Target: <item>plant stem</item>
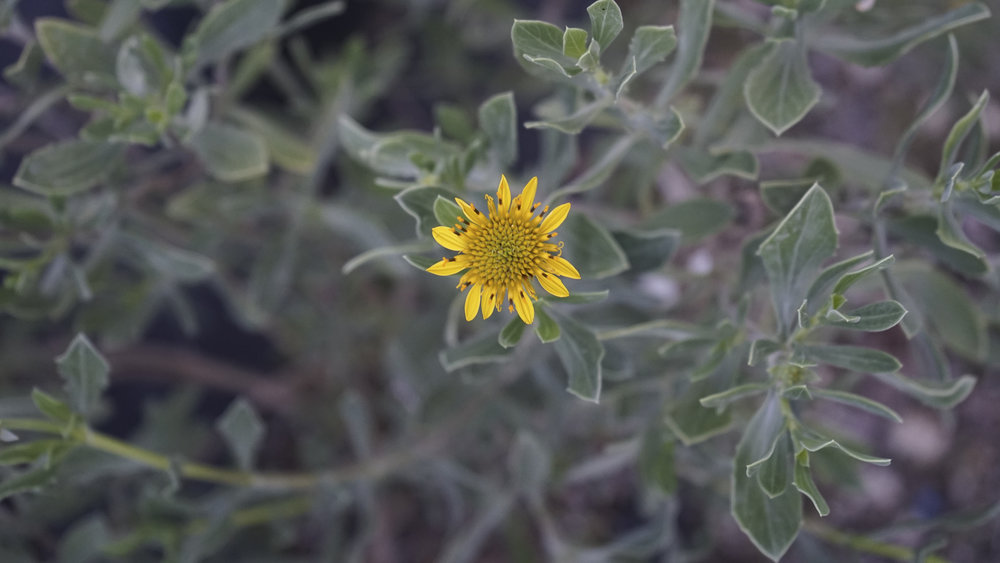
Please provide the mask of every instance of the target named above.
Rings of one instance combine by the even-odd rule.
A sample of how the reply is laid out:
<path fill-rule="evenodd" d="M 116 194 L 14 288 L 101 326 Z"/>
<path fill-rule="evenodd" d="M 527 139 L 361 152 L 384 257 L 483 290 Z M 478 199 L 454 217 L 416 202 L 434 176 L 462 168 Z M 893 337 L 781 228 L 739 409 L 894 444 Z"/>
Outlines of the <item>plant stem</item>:
<path fill-rule="evenodd" d="M 894 560 L 908 562 L 914 560 L 915 550 L 905 547 L 876 540 L 866 536 L 851 534 L 814 521 L 806 521 L 803 526 L 806 531 L 829 543 L 846 547 L 859 552 L 867 553 Z M 939 556 L 929 555 L 924 560 L 928 563 L 948 563 L 948 560 Z"/>

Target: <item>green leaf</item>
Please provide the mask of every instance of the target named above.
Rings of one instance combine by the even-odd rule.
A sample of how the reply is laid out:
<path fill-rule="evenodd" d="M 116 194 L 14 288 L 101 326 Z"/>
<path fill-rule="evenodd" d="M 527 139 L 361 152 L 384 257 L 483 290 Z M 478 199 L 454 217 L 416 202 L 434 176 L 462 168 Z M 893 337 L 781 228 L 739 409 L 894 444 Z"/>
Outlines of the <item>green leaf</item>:
<path fill-rule="evenodd" d="M 605 353 L 604 347 L 590 328 L 568 317 L 560 316 L 557 320 L 561 329 L 561 336 L 553 345 L 560 360 L 569 378 L 567 390 L 581 399 L 595 403 L 599 402 L 602 383 L 601 370 L 601 363 Z"/>
<path fill-rule="evenodd" d="M 943 341 L 946 346 L 963 357 L 973 361 L 982 361 L 986 356 L 988 348 L 987 325 L 981 310 L 967 295 L 966 290 L 942 273 L 924 264 L 908 263 L 894 269 L 895 276 L 913 301 L 906 304 L 917 309 L 936 337 Z"/>
<path fill-rule="evenodd" d="M 834 327 L 872 332 L 884 331 L 895 326 L 903 319 L 907 312 L 905 308 L 898 302 L 893 300 L 886 300 L 861 307 L 844 313 L 847 317 L 858 320 L 846 321 L 832 321 L 824 319 L 823 324 Z"/>
<path fill-rule="evenodd" d="M 194 33 L 197 46 L 198 60 L 201 64 L 216 62 L 236 52 L 251 46 L 269 36 L 278 25 L 285 3 L 271 0 L 227 0 L 214 6 L 201 21 Z"/>
<path fill-rule="evenodd" d="M 787 488 L 784 492 L 771 499 L 758 484 L 757 479 L 748 476 L 746 468 L 766 452 L 769 456 L 773 451 L 775 443 L 784 429 L 784 418 L 780 411 L 777 396 L 772 393 L 749 422 L 736 449 L 732 479 L 731 507 L 732 513 L 740 528 L 763 554 L 776 561 L 782 556 L 797 536 L 802 521 L 802 503 L 797 493 Z"/>
<path fill-rule="evenodd" d="M 658 269 L 670 260 L 680 244 L 681 232 L 674 229 L 658 229 L 649 231 L 635 230 L 618 230 L 612 232 L 614 239 L 624 252 L 632 272 L 638 273 Z"/>
<path fill-rule="evenodd" d="M 815 48 L 845 60 L 866 66 L 882 66 L 904 54 L 920 43 L 949 32 L 957 28 L 990 17 L 990 10 L 981 2 L 973 2 L 959 7 L 939 16 L 929 18 L 914 26 L 902 30 L 892 35 L 871 39 L 866 39 L 848 36 L 829 34 L 817 34 L 811 45 Z"/>
<path fill-rule="evenodd" d="M 802 119 L 818 101 L 821 93 L 821 87 L 812 79 L 806 56 L 805 46 L 793 40 L 774 41 L 770 52 L 749 75 L 745 86 L 744 95 L 748 106 L 755 117 L 779 136 L 790 127 Z"/>
<path fill-rule="evenodd" d="M 668 406 L 664 416 L 664 421 L 675 435 L 679 438 L 684 445 L 689 446 L 706 440 L 728 430 L 733 422 L 730 412 L 711 408 L 705 408 L 700 402 L 701 398 L 719 393 L 719 387 L 725 384 L 714 374 L 708 377 L 693 382 L 681 395 L 674 398 Z"/>
<path fill-rule="evenodd" d="M 773 453 L 766 461 L 761 464 L 757 474 L 757 481 L 764 492 L 772 499 L 779 496 L 787 490 L 792 481 L 793 466 L 795 464 L 792 441 L 788 432 L 783 432 L 776 441 Z"/>
<path fill-rule="evenodd" d="M 491 97 L 479 107 L 478 113 L 480 126 L 489 141 L 491 150 L 496 157 L 500 169 L 507 168 L 516 161 L 518 148 L 516 108 L 513 95 L 511 91 Z"/>
<path fill-rule="evenodd" d="M 751 344 L 750 350 L 747 361 L 747 365 L 754 366 L 762 359 L 766 359 L 769 355 L 782 349 L 782 344 L 776 341 L 768 339 L 756 339 Z"/>
<path fill-rule="evenodd" d="M 569 76 L 565 68 L 575 66 L 575 58 L 566 57 L 563 52 L 563 32 L 556 26 L 543 21 L 529 20 L 515 20 L 511 30 L 511 37 L 515 59 L 531 74 L 540 75 L 547 75 L 540 66 L 565 77 Z M 523 64 L 525 60 L 535 62 L 535 64 Z M 540 63 L 539 60 L 548 61 L 552 64 Z"/>
<path fill-rule="evenodd" d="M 679 113 L 673 107 L 669 107 L 666 113 L 637 112 L 629 117 L 629 126 L 636 131 L 645 133 L 651 139 L 664 149 L 671 147 L 675 141 L 679 138 L 685 127 L 684 123 Z"/>
<path fill-rule="evenodd" d="M 484 333 L 476 336 L 453 347 L 443 350 L 439 355 L 439 359 L 445 370 L 451 372 L 463 367 L 487 363 L 499 363 L 508 360 L 508 351 L 498 343 L 498 339 L 495 333 Z"/>
<path fill-rule="evenodd" d="M 66 351 L 55 360 L 58 372 L 66 382 L 65 388 L 75 411 L 85 416 L 92 415 L 98 407 L 102 394 L 109 384 L 109 375 L 110 368 L 107 362 L 84 334 L 78 333 Z"/>
<path fill-rule="evenodd" d="M 976 260 L 981 264 L 980 268 L 989 270 L 989 265 L 986 260 L 986 255 L 984 251 L 970 241 L 964 233 L 960 224 L 953 213 L 951 201 L 947 201 L 939 205 L 938 224 L 935 233 L 943 245 L 969 256 L 968 260 Z"/>
<path fill-rule="evenodd" d="M 562 256 L 574 265 L 584 279 L 599 279 L 615 275 L 628 269 L 629 265 L 625 254 L 606 229 L 585 215 L 572 212 L 557 230 L 560 240 L 565 242 Z"/>
<path fill-rule="evenodd" d="M 725 202 L 707 198 L 695 198 L 671 205 L 659 212 L 644 219 L 639 225 L 641 229 L 649 231 L 656 231 L 668 229 L 679 231 L 682 236 L 681 244 L 691 244 L 725 229 L 735 216 L 735 211 L 732 206 Z"/>
<path fill-rule="evenodd" d="M 416 219 L 416 234 L 423 236 L 429 236 L 434 227 L 440 225 L 449 226 L 454 225 L 457 220 L 457 216 L 446 223 L 441 223 L 437 216 L 436 208 L 438 200 L 444 200 L 450 204 L 453 200 L 454 194 L 450 191 L 440 187 L 432 186 L 417 186 L 403 190 L 393 197 L 405 211 Z"/>
<path fill-rule="evenodd" d="M 401 131 L 390 134 L 378 134 L 367 130 L 347 116 L 343 115 L 338 118 L 339 139 L 344 149 L 355 159 L 379 174 L 399 178 L 418 178 L 426 173 L 414 164 L 414 157 L 419 156 L 432 162 L 438 162 L 460 155 L 458 146 L 426 133 L 407 131 Z"/>
<path fill-rule="evenodd" d="M 795 352 L 800 359 L 806 362 L 830 365 L 861 373 L 888 373 L 897 371 L 902 367 L 899 361 L 891 355 L 882 351 L 864 347 L 841 345 L 800 345 L 795 347 Z"/>
<path fill-rule="evenodd" d="M 828 515 L 830 511 L 829 506 L 813 481 L 808 465 L 803 465 L 796 462 L 794 471 L 793 482 L 797 490 L 808 497 L 812 502 L 818 514 L 822 517 Z"/>
<path fill-rule="evenodd" d="M 208 122 L 190 141 L 190 146 L 200 158 L 211 175 L 224 182 L 238 182 L 260 177 L 268 173 L 269 165 L 269 157 L 266 145 L 259 135 L 241 128 L 217 122 Z"/>
<path fill-rule="evenodd" d="M 760 187 L 761 198 L 764 204 L 772 211 L 782 216 L 786 215 L 805 194 L 818 180 L 814 178 L 802 178 L 804 179 L 769 181 L 761 182 Z"/>
<path fill-rule="evenodd" d="M 117 236 L 120 243 L 131 252 L 136 262 L 146 265 L 160 276 L 166 279 L 190 283 L 202 281 L 216 273 L 215 261 L 203 255 L 174 246 L 162 240 L 148 238 L 135 234 L 120 231 Z"/>
<path fill-rule="evenodd" d="M 527 326 L 518 316 L 514 316 L 505 326 L 501 331 L 498 338 L 498 343 L 505 349 L 515 347 L 520 340 Z"/>
<path fill-rule="evenodd" d="M 35 21 L 35 31 L 39 44 L 49 60 L 70 82 L 107 87 L 114 87 L 117 83 L 115 72 L 115 52 L 102 42 L 96 30 L 87 26 L 60 19 L 50 18 L 40 18 Z"/>
<path fill-rule="evenodd" d="M 964 375 L 955 380 L 944 382 L 939 381 L 919 380 L 896 373 L 884 373 L 880 374 L 874 374 L 880 381 L 910 395 L 928 405 L 940 409 L 950 409 L 960 403 L 969 395 L 976 384 L 976 378 L 970 375 Z"/>
<path fill-rule="evenodd" d="M 883 270 L 887 268 L 895 262 L 894 256 L 889 255 L 869 265 L 854 271 L 843 274 L 834 286 L 831 293 L 842 295 L 852 286 L 859 281 L 872 274 Z"/>
<path fill-rule="evenodd" d="M 989 271 L 989 266 L 985 261 L 970 253 L 947 245 L 942 240 L 938 233 L 940 228 L 937 217 L 929 215 L 912 215 L 888 221 L 889 229 L 891 233 L 905 239 L 912 244 L 922 247 L 955 271 L 971 276 L 981 276 Z"/>
<path fill-rule="evenodd" d="M 4 466 L 25 464 L 32 463 L 45 457 L 50 455 L 54 451 L 66 448 L 73 447 L 74 443 L 65 441 L 61 439 L 42 439 L 29 442 L 5 446 L 0 451 L 0 465 Z"/>
<path fill-rule="evenodd" d="M 626 60 L 635 60 L 635 72 L 641 73 L 658 63 L 663 61 L 673 51 L 677 44 L 677 38 L 673 26 L 663 26 L 645 25 L 637 28 L 629 44 L 629 52 Z"/>
<path fill-rule="evenodd" d="M 816 452 L 831 447 L 839 449 L 850 457 L 862 462 L 880 466 L 887 466 L 891 464 L 891 459 L 872 456 L 857 451 L 843 445 L 836 440 L 819 434 L 811 430 L 804 428 L 800 428 L 795 437 L 799 444 L 808 452 Z"/>
<path fill-rule="evenodd" d="M 226 114 L 262 138 L 267 148 L 267 153 L 276 165 L 290 172 L 302 175 L 310 174 L 315 168 L 317 155 L 315 149 L 311 146 L 297 134 L 275 120 L 251 109 L 232 107 Z"/>
<path fill-rule="evenodd" d="M 43 414 L 53 420 L 64 424 L 68 424 L 73 420 L 74 416 L 73 410 L 67 404 L 36 388 L 34 388 L 31 395 L 31 399 L 38 410 Z"/>
<path fill-rule="evenodd" d="M 53 466 L 47 467 L 38 467 L 4 480 L 0 485 L 0 500 L 4 499 L 15 494 L 26 492 L 35 492 L 51 484 L 55 479 L 59 467 Z"/>
<path fill-rule="evenodd" d="M 551 474 L 552 460 L 551 452 L 532 434 L 523 430 L 516 437 L 508 455 L 507 463 L 513 484 L 534 502 L 540 502 Z"/>
<path fill-rule="evenodd" d="M 559 198 L 572 194 L 588 191 L 600 185 L 609 178 L 636 143 L 636 139 L 631 134 L 620 137 L 614 144 L 602 150 L 601 157 L 583 173 L 578 176 L 570 183 L 554 191 L 546 198 L 545 203 L 551 203 Z"/>
<path fill-rule="evenodd" d="M 113 166 L 123 152 L 123 146 L 99 141 L 72 140 L 47 145 L 33 152 L 23 159 L 13 180 L 14 185 L 45 196 L 68 196 L 88 189 L 104 181 Z"/>
<path fill-rule="evenodd" d="M 559 340 L 561 335 L 561 331 L 558 323 L 547 313 L 543 307 L 536 306 L 536 319 L 538 323 L 534 325 L 534 329 L 540 341 L 544 343 L 550 343 Z"/>
<path fill-rule="evenodd" d="M 881 403 L 853 393 L 835 390 L 819 388 L 809 388 L 810 394 L 815 398 L 820 398 L 855 407 L 888 419 L 898 423 L 902 423 L 902 418 L 893 410 L 887 406 Z"/>
<path fill-rule="evenodd" d="M 440 226 L 451 226 L 458 222 L 460 217 L 465 217 L 460 207 L 455 203 L 453 199 L 448 199 L 444 196 L 438 195 L 435 199 L 432 207 L 434 216 Z M 421 220 L 420 216 L 417 220 Z"/>
<path fill-rule="evenodd" d="M 265 427 L 263 422 L 253 406 L 243 398 L 239 398 L 232 402 L 216 423 L 216 427 L 225 440 L 226 444 L 241 470 L 248 471 L 253 468 L 256 455 L 260 448 L 265 432 Z"/>
<path fill-rule="evenodd" d="M 702 150 L 686 148 L 677 151 L 679 162 L 684 169 L 698 185 L 702 185 L 722 176 L 734 176 L 750 180 L 756 180 L 759 173 L 759 162 L 755 155 L 748 151 L 723 152 L 715 154 Z"/>
<path fill-rule="evenodd" d="M 623 29 L 623 19 L 621 10 L 614 0 L 598 0 L 586 8 L 591 22 L 591 34 L 604 51 Z"/>
<path fill-rule="evenodd" d="M 584 29 L 568 27 L 563 34 L 563 54 L 570 58 L 577 59 L 583 55 L 587 50 L 587 42 L 588 34 Z"/>
<path fill-rule="evenodd" d="M 682 0 L 676 27 L 679 31 L 677 54 L 668 79 L 654 101 L 656 107 L 665 107 L 674 96 L 694 77 L 701 65 L 703 54 L 712 25 L 712 17 L 716 0 Z"/>
<path fill-rule="evenodd" d="M 910 125 L 898 141 L 896 150 L 893 159 L 901 164 L 915 135 L 931 115 L 937 111 L 951 95 L 956 81 L 959 56 L 958 46 L 954 36 L 949 34 L 948 39 L 949 50 L 945 57 L 944 66 L 934 90 Z"/>
<path fill-rule="evenodd" d="M 947 137 L 942 150 L 942 155 L 937 180 L 940 184 L 943 180 L 946 173 L 952 166 L 961 144 L 978 121 L 982 112 L 989 100 L 990 96 L 988 90 L 984 90 L 971 109 L 965 115 L 955 122 Z"/>
<path fill-rule="evenodd" d="M 573 113 L 567 116 L 539 121 L 530 121 L 523 124 L 528 129 L 543 128 L 548 128 L 555 129 L 567 134 L 575 134 L 580 132 L 604 110 L 612 104 L 613 99 L 609 98 L 600 98 L 592 102 L 579 108 Z"/>
<path fill-rule="evenodd" d="M 779 224 L 771 235 L 761 243 L 757 253 L 761 258 L 771 283 L 772 297 L 782 334 L 786 334 L 794 323 L 795 312 L 805 298 L 809 283 L 816 274 L 822 263 L 836 251 L 838 233 L 835 226 L 833 209 L 829 197 L 817 183 L 806 194 Z"/>
<path fill-rule="evenodd" d="M 732 402 L 737 400 L 767 391 L 771 386 L 767 383 L 748 383 L 733 387 L 724 391 L 703 397 L 699 401 L 702 406 L 709 408 L 723 408 Z"/>

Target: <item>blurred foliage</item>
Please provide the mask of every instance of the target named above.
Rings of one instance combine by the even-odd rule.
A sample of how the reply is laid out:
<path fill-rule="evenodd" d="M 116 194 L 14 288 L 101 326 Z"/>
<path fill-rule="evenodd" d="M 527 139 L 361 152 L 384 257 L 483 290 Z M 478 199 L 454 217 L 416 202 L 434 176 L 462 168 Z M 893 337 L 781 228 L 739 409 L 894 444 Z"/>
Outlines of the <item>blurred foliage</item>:
<path fill-rule="evenodd" d="M 3 183 L 0 187 L 0 377 L 0 558 L 4 561 L 686 561 L 719 558 L 732 520 L 765 557 L 837 560 L 845 548 L 898 560 L 935 560 L 945 538 L 996 517 L 998 501 L 921 522 L 918 544 L 895 545 L 874 529 L 848 533 L 819 519 L 835 513 L 825 496 L 856 486 L 860 464 L 889 465 L 877 447 L 827 415 L 830 403 L 845 406 L 879 428 L 902 420 L 893 404 L 905 396 L 948 415 L 996 364 L 1000 316 L 996 255 L 1000 225 L 1000 153 L 992 154 L 989 90 L 970 98 L 959 76 L 963 54 L 996 47 L 981 31 L 990 11 L 980 2 L 856 2 L 852 0 L 712 0 L 546 3 L 536 10 L 514 1 L 72 0 L 42 17 L 17 0 L 0 0 L 2 35 L 19 53 L 3 73 Z M 506 313 L 468 323 L 451 284 L 422 271 L 441 258 L 430 229 L 456 220 L 455 196 L 471 202 L 492 191 L 503 173 L 516 185 L 536 175 L 543 204 L 574 203 L 559 234 L 565 257 L 583 274 L 565 298 L 541 297 L 531 327 Z M 916 48 L 933 77 L 901 108 L 843 93 L 831 73 L 911 63 Z M 892 151 L 872 150 L 881 139 L 843 141 L 824 124 L 854 115 L 853 103 L 904 121 L 883 134 Z"/>

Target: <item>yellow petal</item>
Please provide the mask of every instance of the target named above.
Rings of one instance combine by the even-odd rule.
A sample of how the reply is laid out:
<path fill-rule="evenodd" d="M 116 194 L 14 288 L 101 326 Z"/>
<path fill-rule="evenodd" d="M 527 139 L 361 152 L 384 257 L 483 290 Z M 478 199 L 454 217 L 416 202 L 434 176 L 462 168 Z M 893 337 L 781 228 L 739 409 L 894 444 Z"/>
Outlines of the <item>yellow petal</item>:
<path fill-rule="evenodd" d="M 551 294 L 557 297 L 567 297 L 569 294 L 568 290 L 557 276 L 540 271 L 537 279 L 542 287 Z"/>
<path fill-rule="evenodd" d="M 467 268 L 468 264 L 463 261 L 459 261 L 453 257 L 451 258 L 445 258 L 441 261 L 436 263 L 427 269 L 428 272 L 441 276 L 448 276 L 459 272 Z"/>
<path fill-rule="evenodd" d="M 538 265 L 547 272 L 573 279 L 580 279 L 580 274 L 572 264 L 564 258 L 555 255 L 551 255 L 547 258 L 543 258 Z"/>
<path fill-rule="evenodd" d="M 469 289 L 469 293 L 466 298 L 465 305 L 465 315 L 467 321 L 472 321 L 476 316 L 479 311 L 482 289 L 482 285 L 476 284 Z"/>
<path fill-rule="evenodd" d="M 432 236 L 440 245 L 450 250 L 457 251 L 463 251 L 467 248 L 465 240 L 461 235 L 456 233 L 454 227 L 439 226 L 432 229 Z"/>
<path fill-rule="evenodd" d="M 523 288 L 518 287 L 516 288 L 511 288 L 509 292 L 516 308 L 518 314 L 522 321 L 528 325 L 532 324 L 534 317 L 534 307 Z"/>
<path fill-rule="evenodd" d="M 497 193 L 497 206 L 500 214 L 505 215 L 509 210 L 511 202 L 511 194 L 508 183 L 505 177 L 502 174 Z"/>
<path fill-rule="evenodd" d="M 541 233 L 547 233 L 553 230 L 562 224 L 569 212 L 571 204 L 569 203 L 565 203 L 555 208 L 544 220 L 539 227 Z"/>
<path fill-rule="evenodd" d="M 533 205 L 538 183 L 537 177 L 533 177 L 526 185 L 517 199 L 519 206 L 518 211 L 524 215 L 530 215 L 531 211 L 531 206 Z"/>
<path fill-rule="evenodd" d="M 455 200 L 460 207 L 467 218 L 473 223 L 482 226 L 486 225 L 488 221 L 484 215 L 473 205 L 468 203 L 461 199 L 456 197 Z"/>
<path fill-rule="evenodd" d="M 481 302 L 481 309 L 484 319 L 488 319 L 496 309 L 497 297 L 497 289 L 492 286 L 486 286 L 483 290 L 483 294 Z"/>

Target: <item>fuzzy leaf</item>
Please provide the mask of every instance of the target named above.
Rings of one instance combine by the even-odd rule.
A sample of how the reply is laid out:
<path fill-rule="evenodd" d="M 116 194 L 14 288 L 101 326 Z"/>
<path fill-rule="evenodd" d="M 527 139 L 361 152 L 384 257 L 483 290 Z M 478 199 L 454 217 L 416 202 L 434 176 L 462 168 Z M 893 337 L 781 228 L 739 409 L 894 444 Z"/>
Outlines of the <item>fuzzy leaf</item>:
<path fill-rule="evenodd" d="M 238 51 L 254 45 L 272 33 L 279 23 L 285 3 L 272 0 L 227 0 L 214 6 L 202 20 L 194 33 L 197 42 L 199 62 L 203 64 L 218 61 Z"/>
<path fill-rule="evenodd" d="M 245 471 L 251 470 L 254 465 L 254 460 L 259 449 L 265 432 L 265 427 L 263 422 L 252 405 L 244 399 L 240 398 L 233 401 L 216 423 L 216 428 L 224 438 L 229 449 L 240 468 Z"/>
<path fill-rule="evenodd" d="M 601 371 L 601 363 L 605 353 L 603 346 L 590 328 L 568 317 L 559 317 L 558 322 L 561 329 L 561 337 L 553 345 L 569 377 L 567 390 L 581 399 L 595 403 L 599 402 L 602 384 Z"/>
<path fill-rule="evenodd" d="M 813 80 L 808 65 L 805 46 L 791 40 L 782 40 L 774 42 L 770 52 L 749 75 L 744 92 L 749 109 L 757 118 L 778 136 L 804 117 L 819 99 L 821 92 L 819 85 Z"/>
<path fill-rule="evenodd" d="M 91 415 L 97 407 L 103 392 L 109 384 L 109 366 L 107 362 L 84 334 L 80 333 L 74 339 L 66 351 L 56 359 L 57 369 L 66 383 L 65 387 L 71 403 L 75 411 L 85 416 Z"/>

